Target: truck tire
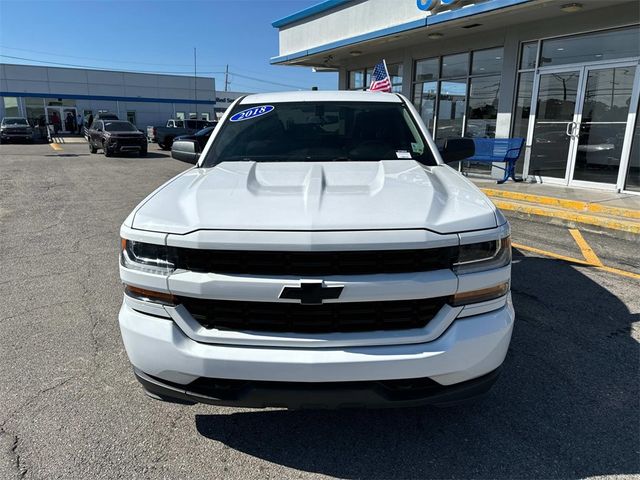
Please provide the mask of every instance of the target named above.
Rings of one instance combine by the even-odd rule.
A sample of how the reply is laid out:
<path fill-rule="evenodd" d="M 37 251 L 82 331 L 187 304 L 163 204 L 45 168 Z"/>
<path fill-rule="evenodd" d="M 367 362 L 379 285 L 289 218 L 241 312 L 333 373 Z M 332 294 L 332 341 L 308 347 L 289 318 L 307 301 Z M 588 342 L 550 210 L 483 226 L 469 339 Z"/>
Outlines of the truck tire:
<path fill-rule="evenodd" d="M 93 144 L 93 143 L 89 141 L 89 145 L 90 153 L 93 154 L 97 153 L 97 149 Z"/>
<path fill-rule="evenodd" d="M 107 157 L 111 157 L 112 155 L 112 151 L 111 153 L 107 147 L 106 143 L 103 142 L 103 148 L 104 156 Z"/>
<path fill-rule="evenodd" d="M 174 137 L 166 137 L 165 140 L 165 149 L 167 150 L 171 150 Z"/>
<path fill-rule="evenodd" d="M 167 149 L 165 148 L 165 144 L 163 143 L 158 143 L 158 146 L 163 150 Z"/>

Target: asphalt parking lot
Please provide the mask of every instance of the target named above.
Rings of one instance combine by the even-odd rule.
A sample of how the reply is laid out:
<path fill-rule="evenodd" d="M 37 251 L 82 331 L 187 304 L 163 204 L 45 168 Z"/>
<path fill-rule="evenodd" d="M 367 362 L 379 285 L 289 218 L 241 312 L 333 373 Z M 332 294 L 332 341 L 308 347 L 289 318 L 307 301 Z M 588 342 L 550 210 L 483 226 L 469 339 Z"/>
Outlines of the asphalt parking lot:
<path fill-rule="evenodd" d="M 639 243 L 583 232 L 583 237 L 609 271 L 563 260 L 556 257 L 582 258 L 582 252 L 567 228 L 512 218 L 513 242 L 557 256 L 515 248 L 513 271 L 513 292 L 517 321 L 511 348 L 499 381 L 484 402 L 468 407 L 359 411 L 317 411 L 256 410 L 164 404 L 147 398 L 133 377 L 116 322 L 122 294 L 117 268 L 119 226 L 134 206 L 158 185 L 189 166 L 150 146 L 148 158 L 91 156 L 85 144 L 66 144 L 55 150 L 48 145 L 0 145 L 0 478 L 48 479 L 149 478 L 447 478 L 571 478 L 598 477 L 637 478 L 640 473 L 639 383 L 640 297 L 640 268 Z"/>

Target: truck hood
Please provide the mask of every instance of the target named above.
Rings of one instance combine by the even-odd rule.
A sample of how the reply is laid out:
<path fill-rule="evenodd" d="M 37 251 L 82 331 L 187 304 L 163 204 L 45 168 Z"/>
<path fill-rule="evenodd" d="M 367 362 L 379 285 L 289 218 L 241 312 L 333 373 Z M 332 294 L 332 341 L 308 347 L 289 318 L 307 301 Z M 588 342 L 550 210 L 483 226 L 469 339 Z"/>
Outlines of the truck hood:
<path fill-rule="evenodd" d="M 412 160 L 393 160 L 376 162 L 289 162 L 285 163 L 225 162 L 209 169 L 194 168 L 180 175 L 160 188 L 143 202 L 135 212 L 131 226 L 136 229 L 178 234 L 207 229 L 226 230 L 285 230 L 289 231 L 411 229 L 421 228 L 444 234 L 497 227 L 495 208 L 476 187 L 448 166 L 426 167 Z"/>

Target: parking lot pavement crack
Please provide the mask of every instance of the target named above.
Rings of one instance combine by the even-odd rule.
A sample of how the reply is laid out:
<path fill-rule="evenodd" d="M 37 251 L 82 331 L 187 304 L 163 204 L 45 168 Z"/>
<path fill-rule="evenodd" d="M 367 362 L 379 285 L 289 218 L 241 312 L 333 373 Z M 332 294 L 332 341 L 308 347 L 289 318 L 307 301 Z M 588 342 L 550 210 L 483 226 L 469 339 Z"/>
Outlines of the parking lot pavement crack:
<path fill-rule="evenodd" d="M 56 384 L 40 390 L 31 396 L 24 402 L 15 409 L 5 418 L 0 421 L 0 431 L 2 431 L 7 424 L 13 419 L 22 411 L 30 406 L 34 404 L 39 400 L 41 396 L 53 391 L 82 376 L 84 374 L 80 373 L 80 374 L 69 377 L 60 382 Z"/>
<path fill-rule="evenodd" d="M 26 475 L 28 470 L 23 464 L 24 463 L 18 451 L 20 440 L 18 435 L 8 433 L 4 428 L 0 428 L 0 436 L 10 437 L 10 443 L 9 453 L 11 458 L 11 462 L 14 467 L 16 471 L 16 478 L 22 478 Z"/>

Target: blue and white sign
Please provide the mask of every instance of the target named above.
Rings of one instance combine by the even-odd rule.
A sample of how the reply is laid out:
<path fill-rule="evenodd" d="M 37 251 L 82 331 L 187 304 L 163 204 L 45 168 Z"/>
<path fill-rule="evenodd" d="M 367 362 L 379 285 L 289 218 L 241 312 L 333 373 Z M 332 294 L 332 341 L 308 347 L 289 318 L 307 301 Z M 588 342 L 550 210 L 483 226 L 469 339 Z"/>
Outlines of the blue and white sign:
<path fill-rule="evenodd" d="M 441 5 L 444 6 L 448 6 L 460 1 L 461 0 L 416 0 L 417 6 L 420 10 L 428 11 L 432 10 Z"/>
<path fill-rule="evenodd" d="M 257 106 L 244 110 L 233 115 L 230 119 L 231 122 L 237 122 L 252 119 L 266 114 L 274 110 L 275 107 L 271 105 L 264 105 L 260 106 Z"/>

